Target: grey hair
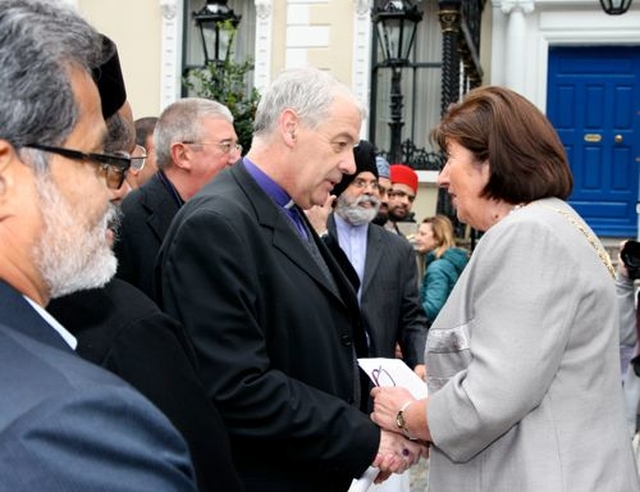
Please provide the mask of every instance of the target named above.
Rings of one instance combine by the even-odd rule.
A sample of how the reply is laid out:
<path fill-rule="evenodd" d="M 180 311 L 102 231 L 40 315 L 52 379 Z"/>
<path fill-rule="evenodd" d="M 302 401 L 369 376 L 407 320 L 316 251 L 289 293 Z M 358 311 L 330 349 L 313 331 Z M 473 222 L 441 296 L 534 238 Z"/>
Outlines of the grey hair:
<path fill-rule="evenodd" d="M 0 5 L 0 96 L 0 138 L 6 140 L 18 149 L 29 143 L 59 145 L 65 140 L 77 123 L 79 111 L 70 80 L 70 68 L 78 68 L 90 72 L 91 67 L 99 65 L 103 59 L 102 41 L 99 33 L 68 6 L 58 0 L 1 0 Z M 46 164 L 46 160 L 39 159 L 32 164 L 40 171 Z"/>
<path fill-rule="evenodd" d="M 157 123 L 158 118 L 154 116 L 150 117 L 143 117 L 135 120 L 134 125 L 135 125 L 136 143 L 146 148 L 147 143 L 147 139 L 150 134 L 153 138 L 153 132 Z"/>
<path fill-rule="evenodd" d="M 107 137 L 104 143 L 104 151 L 110 153 L 121 151 L 130 152 L 136 144 L 136 139 L 135 128 L 133 122 L 127 120 L 120 112 L 117 112 L 105 120 L 108 132 Z"/>
<path fill-rule="evenodd" d="M 288 109 L 294 110 L 304 125 L 310 128 L 316 128 L 329 114 L 331 105 L 337 96 L 342 95 L 350 97 L 360 112 L 363 120 L 366 116 L 366 110 L 363 104 L 347 86 L 328 72 L 314 68 L 309 67 L 284 70 L 267 89 L 261 97 L 256 113 L 254 124 L 254 135 L 259 136 L 271 133 L 275 130 L 279 117 L 283 110 Z"/>
<path fill-rule="evenodd" d="M 171 165 L 171 145 L 176 142 L 195 141 L 201 140 L 203 134 L 202 123 L 203 119 L 222 119 L 232 124 L 234 120 L 232 113 L 226 106 L 216 101 L 202 98 L 183 98 L 171 104 L 161 113 L 154 130 L 154 140 L 157 165 L 159 169 L 165 169 Z"/>

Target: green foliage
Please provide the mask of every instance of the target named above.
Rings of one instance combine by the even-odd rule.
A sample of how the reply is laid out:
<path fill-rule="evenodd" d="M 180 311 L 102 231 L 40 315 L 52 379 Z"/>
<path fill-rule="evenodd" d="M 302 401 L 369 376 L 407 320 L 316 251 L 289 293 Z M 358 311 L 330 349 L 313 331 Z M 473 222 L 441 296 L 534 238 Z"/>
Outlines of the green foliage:
<path fill-rule="evenodd" d="M 194 96 L 215 100 L 227 106 L 230 110 L 234 117 L 234 125 L 239 141 L 245 151 L 249 149 L 251 142 L 253 130 L 253 122 L 260 95 L 255 88 L 248 90 L 247 75 L 254 67 L 253 60 L 248 60 L 238 63 L 231 59 L 232 55 L 228 49 L 224 61 L 216 62 L 210 62 L 207 66 L 190 70 L 182 82 L 191 91 Z M 232 30 L 231 39 L 235 38 L 235 28 L 227 23 L 224 28 Z"/>

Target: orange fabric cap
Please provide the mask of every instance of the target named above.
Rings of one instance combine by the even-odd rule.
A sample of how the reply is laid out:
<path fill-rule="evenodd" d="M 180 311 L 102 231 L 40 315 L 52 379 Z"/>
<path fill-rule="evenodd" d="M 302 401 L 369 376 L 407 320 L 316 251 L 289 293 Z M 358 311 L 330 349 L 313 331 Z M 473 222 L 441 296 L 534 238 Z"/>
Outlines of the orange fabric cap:
<path fill-rule="evenodd" d="M 417 195 L 418 187 L 418 176 L 416 172 L 410 167 L 402 164 L 394 164 L 390 166 L 390 180 L 392 184 L 398 183 L 399 184 L 403 184 L 409 186 Z"/>

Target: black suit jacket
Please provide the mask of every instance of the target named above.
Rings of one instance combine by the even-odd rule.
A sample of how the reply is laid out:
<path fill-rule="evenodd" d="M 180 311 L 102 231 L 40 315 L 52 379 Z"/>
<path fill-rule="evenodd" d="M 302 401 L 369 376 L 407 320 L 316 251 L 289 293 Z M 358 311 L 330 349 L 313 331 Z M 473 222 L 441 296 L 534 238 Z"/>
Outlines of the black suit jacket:
<path fill-rule="evenodd" d="M 118 261 L 117 277 L 137 287 L 153 300 L 157 300 L 155 296 L 155 279 L 154 270 L 156 262 L 156 257 L 166 233 L 173 218 L 180 208 L 179 204 L 166 187 L 157 173 L 139 188 L 130 193 L 122 202 L 123 217 L 114 248 Z"/>
<path fill-rule="evenodd" d="M 342 491 L 372 463 L 379 445 L 380 431 L 365 414 L 352 405 L 354 392 L 359 386 L 358 376 L 354 372 L 354 347 L 359 355 L 366 355 L 366 341 L 361 326 L 355 293 L 328 250 L 313 232 L 311 238 L 319 249 L 335 280 L 335 288 L 313 258 L 282 211 L 239 163 L 221 173 L 182 208 L 172 223 L 159 256 L 164 307 L 167 312 L 181 320 L 192 336 L 201 366 L 203 381 L 210 396 L 216 400 L 229 430 L 236 466 L 248 491 Z"/>
<path fill-rule="evenodd" d="M 200 492 L 211 491 L 240 491 L 244 490 L 232 463 L 228 436 L 220 415 L 206 395 L 196 373 L 197 364 L 190 339 L 181 325 L 164 313 L 138 289 L 118 279 L 114 279 L 103 288 L 81 291 L 52 301 L 46 309 L 78 339 L 76 351 L 80 356 L 120 376 L 153 402 L 171 421 L 182 434 L 189 446 L 197 477 Z"/>
<path fill-rule="evenodd" d="M 370 224 L 367 233 L 367 247 L 361 297 L 361 311 L 365 327 L 370 337 L 370 345 L 369 349 L 371 357 L 395 357 L 395 343 L 399 343 L 402 350 L 404 360 L 412 369 L 417 364 L 423 363 L 425 346 L 428 329 L 427 319 L 419 300 L 418 274 L 416 256 L 412 246 L 406 239 L 374 224 Z M 327 240 L 334 244 L 332 251 L 339 245 L 334 216 L 330 215 L 328 223 L 329 236 Z M 341 265 L 355 273 L 345 253 L 341 250 L 337 254 L 342 256 Z"/>

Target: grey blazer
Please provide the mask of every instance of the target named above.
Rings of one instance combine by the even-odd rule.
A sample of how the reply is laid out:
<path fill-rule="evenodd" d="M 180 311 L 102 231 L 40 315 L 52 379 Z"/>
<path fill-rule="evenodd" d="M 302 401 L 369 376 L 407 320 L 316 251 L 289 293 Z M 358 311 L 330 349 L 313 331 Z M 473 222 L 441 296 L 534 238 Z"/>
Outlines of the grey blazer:
<path fill-rule="evenodd" d="M 0 280 L 0 395 L 0 492 L 37 491 L 41 492 L 130 491 L 155 490 L 183 492 L 196 490 L 193 472 L 186 445 L 179 434 L 162 414 L 137 392 L 116 377 L 78 357 L 56 332 L 17 291 Z"/>
<path fill-rule="evenodd" d="M 419 302 L 418 285 L 418 272 L 415 252 L 409 242 L 403 237 L 395 234 L 377 225 L 369 224 L 367 236 L 367 247 L 361 299 L 361 311 L 364 325 L 369 335 L 369 351 L 371 357 L 395 357 L 395 344 L 399 341 L 403 354 L 404 360 L 411 368 L 423 362 L 424 349 L 428 328 L 425 313 Z M 337 240 L 335 220 L 332 214 L 328 222 L 328 232 Z"/>
<path fill-rule="evenodd" d="M 618 349 L 618 322 L 614 280 L 590 243 L 573 221 L 588 231 L 588 227 L 566 203 L 557 199 L 538 200 L 508 215 L 484 234 L 443 309 L 429 330 L 426 358 L 430 397 L 427 408 L 427 418 L 433 441 L 430 462 L 430 489 L 440 492 L 565 492 L 584 491 L 631 492 L 640 490 L 630 440 L 625 426 Z"/>

